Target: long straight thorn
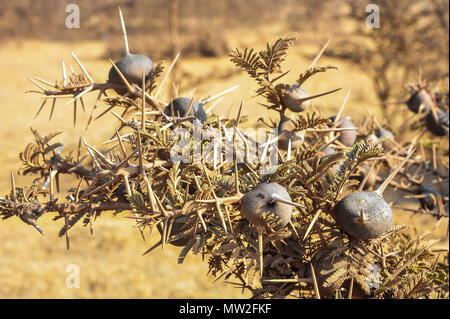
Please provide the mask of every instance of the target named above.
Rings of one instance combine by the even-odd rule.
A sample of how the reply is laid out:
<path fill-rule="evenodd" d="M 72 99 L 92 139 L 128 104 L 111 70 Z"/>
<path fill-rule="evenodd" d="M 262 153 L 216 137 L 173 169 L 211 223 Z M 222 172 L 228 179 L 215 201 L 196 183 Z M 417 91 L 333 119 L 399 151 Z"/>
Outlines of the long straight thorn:
<path fill-rule="evenodd" d="M 315 291 L 316 299 L 320 299 L 320 295 L 318 285 L 315 274 L 314 267 L 312 263 L 310 263 L 311 275 L 312 275 L 314 291 Z"/>
<path fill-rule="evenodd" d="M 224 98 L 220 98 L 218 99 L 211 104 L 205 111 L 205 113 L 209 114 L 223 99 Z"/>
<path fill-rule="evenodd" d="M 69 105 L 70 103 L 74 102 L 78 99 L 81 99 L 82 96 L 88 93 L 94 89 L 93 85 L 88 86 L 85 90 L 84 90 L 77 95 L 75 96 L 70 100 L 66 103 L 65 104 L 65 105 Z"/>
<path fill-rule="evenodd" d="M 125 50 L 125 54 L 129 54 L 130 53 L 129 49 L 127 36 L 125 24 L 122 12 L 120 7 L 118 7 L 120 17 L 122 33 L 123 34 Z"/>
<path fill-rule="evenodd" d="M 336 113 L 335 121 L 336 123 L 340 119 L 340 115 L 341 116 L 345 106 L 347 102 L 351 92 L 351 89 L 349 89 L 346 94 L 343 101 L 342 102 L 337 114 Z"/>
<path fill-rule="evenodd" d="M 263 227 L 259 227 L 261 226 L 257 227 L 258 237 L 258 251 L 260 267 L 260 276 L 262 279 L 263 273 L 263 269 L 264 265 L 263 258 Z"/>
<path fill-rule="evenodd" d="M 74 114 L 73 115 L 73 124 L 75 128 L 76 125 L 77 109 L 77 100 L 74 100 L 73 105 L 73 110 Z"/>
<path fill-rule="evenodd" d="M 313 68 L 314 66 L 320 58 L 323 53 L 326 49 L 331 41 L 331 38 L 328 39 L 328 40 L 319 52 L 311 63 L 308 68 L 309 69 Z"/>
<path fill-rule="evenodd" d="M 16 188 L 14 174 L 12 170 L 11 173 L 11 177 L 12 193 L 12 199 L 14 203 L 15 203 L 17 199 L 16 192 Z"/>
<path fill-rule="evenodd" d="M 65 233 L 66 245 L 66 249 L 68 250 L 70 249 L 70 245 L 69 228 L 69 215 L 66 215 L 64 216 L 65 220 Z"/>
<path fill-rule="evenodd" d="M 50 200 L 51 201 L 55 200 L 54 199 L 54 191 L 53 182 L 53 178 L 56 173 L 56 170 L 51 170 L 48 177 L 49 181 Z"/>
<path fill-rule="evenodd" d="M 104 92 L 104 90 L 100 90 L 98 95 L 97 96 L 95 103 L 91 110 L 90 116 L 85 129 L 87 130 L 87 129 L 91 122 L 93 118 L 93 114 L 97 107 L 98 101 L 100 100 L 101 96 Z"/>
<path fill-rule="evenodd" d="M 45 80 L 41 78 L 35 76 L 34 79 L 41 82 L 42 83 L 43 83 L 53 88 L 57 87 L 56 86 L 48 81 Z"/>
<path fill-rule="evenodd" d="M 114 167 L 114 163 L 113 163 L 103 154 L 92 146 L 88 145 L 86 146 L 91 149 L 100 160 L 109 168 L 110 168 Z"/>
<path fill-rule="evenodd" d="M 287 154 L 286 157 L 286 161 L 289 161 L 291 158 L 291 153 L 292 143 L 290 138 L 289 137 L 288 144 Z"/>
<path fill-rule="evenodd" d="M 369 177 L 373 170 L 376 163 L 376 159 L 375 161 L 373 161 L 364 178 L 359 186 L 358 191 L 361 192 L 362 192 L 367 181 Z"/>
<path fill-rule="evenodd" d="M 144 132 L 145 128 L 145 101 L 146 99 L 144 94 L 145 90 L 145 72 L 143 72 L 142 75 L 142 90 L 143 94 L 142 103 L 141 126 L 141 128 Z"/>
<path fill-rule="evenodd" d="M 122 124 L 126 124 L 124 123 L 128 122 L 116 113 L 113 111 L 110 113 L 120 120 Z"/>
<path fill-rule="evenodd" d="M 243 105 L 242 101 L 241 101 L 239 109 L 236 120 L 236 129 L 239 125 L 239 121 L 240 123 L 242 109 Z"/>
<path fill-rule="evenodd" d="M 53 99 L 53 100 L 51 109 L 49 117 L 49 122 L 52 118 L 56 102 L 56 98 Z"/>
<path fill-rule="evenodd" d="M 307 208 L 304 205 L 293 202 L 289 200 L 284 199 L 277 195 L 278 194 L 273 193 L 271 196 L 270 201 L 273 202 L 280 202 L 289 205 L 301 208 Z"/>
<path fill-rule="evenodd" d="M 71 52 L 72 55 L 83 72 L 84 74 L 88 79 L 91 85 L 95 83 L 83 65 L 79 60 L 77 57 L 74 52 Z"/>
<path fill-rule="evenodd" d="M 131 85 L 122 73 L 118 68 L 114 62 L 109 58 L 108 59 L 109 61 L 112 65 L 121 78 L 125 85 L 129 91 L 132 91 L 133 89 Z"/>
<path fill-rule="evenodd" d="M 64 61 L 62 61 L 62 67 L 63 83 L 64 88 L 67 84 L 67 79 L 65 65 Z"/>
<path fill-rule="evenodd" d="M 208 98 L 201 101 L 202 104 L 206 104 L 211 101 L 228 93 L 233 91 L 239 87 L 239 85 L 236 85 L 219 93 L 213 96 Z"/>
<path fill-rule="evenodd" d="M 47 92 L 47 89 L 40 84 L 36 81 L 30 78 L 27 78 L 42 90 L 45 92 Z"/>
<path fill-rule="evenodd" d="M 168 77 L 172 70 L 179 57 L 181 53 L 182 52 L 178 52 L 171 64 L 165 73 L 164 76 L 159 85 L 154 96 L 156 100 L 156 97 L 157 99 L 159 95 L 161 90 L 168 78 Z"/>
<path fill-rule="evenodd" d="M 411 156 L 414 153 L 415 149 L 410 147 L 410 149 L 407 155 L 394 169 L 385 180 L 379 187 L 375 192 L 381 195 L 384 191 L 388 185 L 392 180 L 398 172 L 408 160 Z M 413 145 L 414 144 L 410 145 L 413 146 Z"/>
<path fill-rule="evenodd" d="M 36 119 L 38 115 L 39 115 L 45 105 L 47 101 L 47 100 L 46 98 L 43 102 L 35 115 L 34 119 Z"/>
<path fill-rule="evenodd" d="M 195 98 L 193 95 L 190 101 L 189 105 L 184 115 L 184 117 L 187 117 L 193 105 L 194 99 Z"/>
<path fill-rule="evenodd" d="M 85 146 L 88 152 L 92 159 L 93 163 L 96 168 L 101 169 L 101 168 L 98 162 L 96 157 L 94 155 L 89 147 L 89 146 L 86 141 L 82 136 L 81 139 Z"/>
<path fill-rule="evenodd" d="M 126 158 L 127 156 L 126 150 L 121 136 L 117 129 L 115 129 L 115 130 L 120 147 L 124 157 Z"/>
<path fill-rule="evenodd" d="M 339 88 L 335 89 L 321 93 L 314 95 L 299 99 L 297 103 L 300 104 L 306 101 L 316 98 L 333 93 L 342 89 L 343 88 Z"/>

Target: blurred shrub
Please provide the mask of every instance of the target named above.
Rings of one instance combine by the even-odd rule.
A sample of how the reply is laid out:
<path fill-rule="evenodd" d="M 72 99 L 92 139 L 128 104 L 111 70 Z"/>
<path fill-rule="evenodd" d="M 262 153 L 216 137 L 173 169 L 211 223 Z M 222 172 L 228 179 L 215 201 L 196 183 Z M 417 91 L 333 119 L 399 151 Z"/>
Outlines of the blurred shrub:
<path fill-rule="evenodd" d="M 80 29 L 69 29 L 65 27 L 65 21 L 67 14 L 65 10 L 66 5 L 74 1 L 46 0 L 37 1 L 27 0 L 20 0 L 14 1 L 0 0 L 0 37 L 4 39 L 13 38 L 17 39 L 24 38 L 60 40 L 65 41 L 94 40 L 102 40 L 107 42 L 108 54 L 115 58 L 120 56 L 122 48 L 121 30 L 117 10 L 118 5 L 123 9 L 131 50 L 149 55 L 156 59 L 173 55 L 171 46 L 170 31 L 169 0 L 79 0 L 75 2 L 80 8 Z M 246 1 L 234 0 L 184 0 L 178 2 L 178 28 L 179 44 L 184 53 L 190 55 L 213 56 L 226 54 L 228 50 L 224 34 L 228 30 L 234 27 L 253 26 L 272 21 L 273 16 L 290 1 L 282 0 L 250 0 Z"/>
<path fill-rule="evenodd" d="M 119 58 L 124 48 L 116 6 L 121 6 L 124 12 L 131 51 L 147 55 L 156 60 L 173 57 L 180 48 L 185 56 L 215 56 L 226 55 L 231 48 L 227 43 L 227 35 L 230 30 L 235 35 L 250 29 L 257 35 L 260 28 L 268 24 L 280 26 L 288 32 L 298 31 L 303 43 L 317 45 L 332 36 L 333 42 L 327 50 L 327 55 L 347 60 L 367 74 L 371 79 L 380 103 L 403 93 L 401 84 L 411 81 L 420 71 L 424 78 L 448 78 L 448 40 L 449 24 L 448 20 L 449 0 L 399 0 L 393 1 L 369 0 L 323 0 L 319 1 L 301 0 L 151 0 L 77 0 L 81 14 L 81 29 L 69 29 L 65 27 L 65 6 L 74 1 L 64 0 L 18 0 L 14 1 L 0 0 L 0 38 L 32 38 L 70 41 L 89 40 L 100 40 L 106 42 L 107 51 L 105 55 L 114 59 Z M 369 3 L 379 4 L 381 27 L 377 29 L 367 28 L 365 21 L 368 14 L 364 10 Z M 170 3 L 177 4 L 176 34 L 170 31 L 173 24 Z"/>
<path fill-rule="evenodd" d="M 365 72 L 371 77 L 379 102 L 385 102 L 400 87 L 397 83 L 406 83 L 420 73 L 426 78 L 441 78 L 448 77 L 448 49 L 449 43 L 448 36 L 449 24 L 448 16 L 449 4 L 448 0 L 404 0 L 388 1 L 374 0 L 370 2 L 378 5 L 380 9 L 380 28 L 369 28 L 364 24 L 368 13 L 364 12 L 368 2 L 363 0 L 344 0 L 349 9 L 345 17 L 354 21 L 354 28 L 341 37 L 337 45 L 332 46 L 328 52 L 328 55 L 348 60 Z"/>

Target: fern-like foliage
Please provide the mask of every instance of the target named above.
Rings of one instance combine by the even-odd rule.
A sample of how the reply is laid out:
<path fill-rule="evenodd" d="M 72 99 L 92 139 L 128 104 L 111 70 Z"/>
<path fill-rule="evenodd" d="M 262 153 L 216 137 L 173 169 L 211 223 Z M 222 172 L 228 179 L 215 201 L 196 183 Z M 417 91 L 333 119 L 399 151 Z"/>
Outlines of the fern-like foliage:
<path fill-rule="evenodd" d="M 369 159 L 378 157 L 382 155 L 384 151 L 379 141 L 374 141 L 369 139 L 365 139 L 355 143 L 350 151 L 346 155 L 346 159 L 337 171 L 331 184 L 329 189 L 330 193 L 335 193 L 337 197 L 339 194 L 338 190 L 342 190 L 346 182 L 350 176 L 362 162 Z"/>
<path fill-rule="evenodd" d="M 420 298 L 430 293 L 433 289 L 432 290 L 433 285 L 431 281 L 422 273 L 414 274 L 415 273 L 407 275 L 399 281 L 397 285 L 394 286 L 393 291 L 394 297 L 400 299 Z"/>
<path fill-rule="evenodd" d="M 154 90 L 157 87 L 156 82 L 157 79 L 164 70 L 164 68 L 162 64 L 162 62 L 159 62 L 150 73 L 146 82 L 146 88 L 148 91 L 150 95 Z"/>
<path fill-rule="evenodd" d="M 252 48 L 250 49 L 246 48 L 242 51 L 236 48 L 230 55 L 231 61 L 238 67 L 248 73 L 251 78 L 255 79 L 259 87 L 256 91 L 257 95 L 265 98 L 270 105 L 262 105 L 268 108 L 282 112 L 284 112 L 284 107 L 282 103 L 282 98 L 286 93 L 286 88 L 290 85 L 282 83 L 275 83 L 291 71 L 283 72 L 281 67 L 281 63 L 286 60 L 289 48 L 297 38 L 297 34 L 292 34 L 283 37 L 276 40 L 274 44 L 267 43 L 266 48 L 257 52 Z M 315 74 L 326 71 L 330 69 L 336 69 L 336 67 L 330 65 L 323 67 L 312 67 L 307 69 L 304 73 L 300 74 L 297 82 L 300 86 L 310 77 Z M 280 73 L 282 74 L 272 79 L 272 74 L 276 74 Z"/>
<path fill-rule="evenodd" d="M 71 217 L 68 222 L 67 225 L 63 225 L 59 232 L 58 233 L 58 237 L 61 237 L 65 235 L 69 229 L 70 229 L 87 213 L 86 211 L 82 211 L 82 212 L 76 214 L 72 216 Z"/>
<path fill-rule="evenodd" d="M 236 49 L 230 54 L 231 60 L 235 65 L 248 73 L 253 78 L 257 81 L 260 86 L 264 86 L 271 85 L 270 75 L 274 73 L 282 73 L 281 68 L 281 63 L 286 59 L 288 47 L 296 40 L 296 35 L 290 35 L 277 39 L 273 45 L 267 44 L 266 50 L 261 50 L 257 53 L 254 48 L 250 49 L 246 48 L 242 51 Z"/>
<path fill-rule="evenodd" d="M 133 107 L 137 109 L 139 107 L 138 105 L 133 99 L 126 97 L 116 96 L 118 97 L 107 97 L 103 99 L 104 102 L 110 106 L 115 107 L 122 107 L 127 109 L 131 107 Z"/>
<path fill-rule="evenodd" d="M 147 210 L 147 207 L 145 202 L 144 197 L 142 193 L 138 191 L 134 191 L 133 190 L 131 198 L 130 196 L 129 199 L 133 212 L 142 212 Z"/>
<path fill-rule="evenodd" d="M 304 72 L 300 74 L 296 82 L 300 86 L 309 78 L 313 75 L 318 73 L 325 72 L 328 70 L 333 69 L 337 69 L 337 67 L 330 65 L 323 67 L 317 67 L 309 68 Z"/>
<path fill-rule="evenodd" d="M 248 73 L 251 77 L 257 80 L 262 74 L 261 70 L 263 66 L 260 56 L 254 49 L 245 48 L 243 52 L 236 48 L 230 55 L 232 62 L 238 67 L 242 69 Z"/>
<path fill-rule="evenodd" d="M 304 130 L 310 128 L 322 128 L 330 124 L 331 124 L 331 120 L 322 117 L 318 114 L 315 112 L 311 112 L 313 113 L 306 113 L 306 116 L 302 115 L 303 114 L 298 114 L 297 118 L 294 121 L 295 127 L 296 125 L 296 130 Z"/>
<path fill-rule="evenodd" d="M 277 39 L 272 46 L 268 43 L 266 49 L 259 52 L 262 64 L 262 68 L 264 69 L 264 76 L 266 80 L 270 81 L 270 74 L 275 73 L 282 73 L 281 68 L 281 63 L 285 60 L 287 55 L 287 51 L 291 44 L 296 40 L 297 36 L 295 35 L 290 35 Z"/>

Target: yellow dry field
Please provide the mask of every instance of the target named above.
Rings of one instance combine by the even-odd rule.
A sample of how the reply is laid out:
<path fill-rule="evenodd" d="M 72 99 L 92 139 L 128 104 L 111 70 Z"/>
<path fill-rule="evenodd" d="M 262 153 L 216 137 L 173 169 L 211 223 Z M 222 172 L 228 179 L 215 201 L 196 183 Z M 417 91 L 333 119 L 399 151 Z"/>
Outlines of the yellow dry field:
<path fill-rule="evenodd" d="M 214 278 L 207 274 L 207 261 L 202 262 L 201 256 L 189 255 L 182 265 L 176 264 L 180 248 L 168 247 L 165 252 L 158 248 L 148 255 L 142 256 L 144 251 L 159 240 L 157 234 L 146 235 L 146 242 L 142 239 L 132 220 L 125 218 L 127 212 L 114 217 L 106 213 L 95 222 L 93 236 L 80 224 L 70 231 L 72 249 L 66 250 L 64 238 L 58 238 L 57 234 L 62 225 L 61 221 L 53 222 L 50 216 L 44 216 L 38 222 L 47 235 L 43 236 L 14 217 L 0 223 L 0 298 L 247 298 L 251 296 L 220 280 L 214 283 Z M 118 127 L 118 121 L 110 114 L 99 119 L 86 132 L 85 125 L 96 94 L 92 94 L 85 99 L 87 110 L 84 114 L 79 106 L 77 126 L 73 127 L 73 107 L 58 100 L 52 121 L 48 121 L 51 103 L 45 106 L 40 115 L 34 120 L 34 116 L 42 101 L 38 95 L 24 92 L 36 88 L 26 77 L 37 76 L 50 80 L 61 79 L 61 61 L 75 65 L 69 53 L 74 50 L 96 81 L 102 81 L 106 79 L 110 64 L 104 59 L 105 45 L 100 42 L 78 43 L 56 43 L 38 41 L 6 42 L 0 48 L 0 119 L 0 194 L 4 195 L 10 191 L 9 173 L 15 171 L 17 187 L 31 183 L 32 178 L 16 175 L 20 165 L 18 155 L 33 138 L 29 127 L 36 129 L 43 135 L 58 129 L 64 131 L 57 139 L 66 142 L 63 152 L 75 151 L 79 136 L 83 136 L 93 146 L 111 137 L 114 127 Z M 243 114 L 250 118 L 246 126 L 254 125 L 259 117 L 274 118 L 276 114 L 269 114 L 252 99 L 255 87 L 246 74 L 235 69 L 227 57 L 213 58 L 180 59 L 177 72 L 182 75 L 180 95 L 189 95 L 194 88 L 196 97 L 208 97 L 236 84 L 240 85 L 239 89 L 228 95 L 215 107 L 214 112 L 224 115 L 236 115 L 241 99 L 244 105 Z M 370 108 L 374 114 L 379 114 L 368 78 L 351 65 L 328 59 L 324 56 L 320 64 L 333 63 L 340 68 L 312 78 L 305 87 L 311 94 L 339 87 L 345 88 L 332 95 L 321 98 L 315 104 L 322 114 L 328 116 L 336 112 L 348 88 L 353 90 L 345 112 L 358 119 L 366 115 L 365 108 Z M 433 230 L 435 236 L 445 238 L 448 220 L 444 220 L 435 230 L 434 218 L 411 217 L 410 213 L 396 212 L 394 223 L 415 225 L 421 232 Z M 294 70 L 286 77 L 291 82 L 311 61 L 303 57 L 313 55 L 320 48 L 296 45 L 292 49 L 284 68 Z M 230 47 L 263 46 L 266 40 L 274 40 L 284 34 L 273 29 L 270 35 L 257 33 L 249 37 L 246 31 L 239 35 L 239 40 L 230 40 Z M 66 288 L 67 275 L 66 267 L 73 263 L 80 267 L 80 288 Z M 166 100 L 173 95 L 173 87 L 166 86 L 163 96 Z M 70 186 L 71 180 L 62 178 L 62 182 L 66 188 Z M 444 238 L 442 245 L 448 246 L 448 241 Z M 104 110 L 104 103 L 98 110 Z"/>

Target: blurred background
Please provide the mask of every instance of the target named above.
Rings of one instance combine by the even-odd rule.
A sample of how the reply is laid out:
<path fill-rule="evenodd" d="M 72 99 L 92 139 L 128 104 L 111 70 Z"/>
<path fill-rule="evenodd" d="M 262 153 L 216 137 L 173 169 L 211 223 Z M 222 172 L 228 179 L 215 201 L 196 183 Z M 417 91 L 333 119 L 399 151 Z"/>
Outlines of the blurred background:
<path fill-rule="evenodd" d="M 9 173 L 15 171 L 17 186 L 32 183 L 30 176 L 16 176 L 20 165 L 18 155 L 33 138 L 30 126 L 45 135 L 54 130 L 63 130 L 58 140 L 66 142 L 62 153 L 74 150 L 81 135 L 91 144 L 96 145 L 110 137 L 118 120 L 107 114 L 85 130 L 86 123 L 96 96 L 88 96 L 85 100 L 87 112 L 79 111 L 77 124 L 74 128 L 72 106 L 58 100 L 51 122 L 49 104 L 34 118 L 42 100 L 38 95 L 24 92 L 36 88 L 27 78 L 37 76 L 50 81 L 61 80 L 61 60 L 76 66 L 69 52 L 75 52 L 96 81 L 106 81 L 110 65 L 106 58 L 119 59 L 124 48 L 117 7 L 121 7 L 124 15 L 131 52 L 148 55 L 154 62 L 165 61 L 166 68 L 177 52 L 181 51 L 181 57 L 162 95 L 165 102 L 178 95 L 187 95 L 195 89 L 196 98 L 208 97 L 237 84 L 239 88 L 223 98 L 213 112 L 225 115 L 236 115 L 240 101 L 244 103 L 243 114 L 250 118 L 243 126 L 256 126 L 258 117 L 275 117 L 258 105 L 253 97 L 256 86 L 248 76 L 234 67 L 227 56 L 232 49 L 251 47 L 258 49 L 288 33 L 297 32 L 299 36 L 284 64 L 284 70 L 292 70 L 285 78 L 293 82 L 330 37 L 332 41 L 318 65 L 333 64 L 339 68 L 309 79 L 305 86 L 310 95 L 339 87 L 345 89 L 314 101 L 314 106 L 326 117 L 337 111 L 348 89 L 352 90 L 345 112 L 358 124 L 371 112 L 382 125 L 394 130 L 405 118 L 406 106 L 401 104 L 383 105 L 385 101 L 405 101 L 408 96 L 405 85 L 416 80 L 419 74 L 439 88 L 448 90 L 449 54 L 449 0 L 352 1 L 340 0 L 305 1 L 299 0 L 146 0 L 124 1 L 0 0 L 0 150 L 0 195 L 9 192 Z M 94 235 L 90 237 L 89 230 L 79 226 L 71 230 L 71 249 L 67 252 L 64 240 L 56 237 L 62 222 L 53 223 L 49 215 L 39 221 L 46 234 L 45 238 L 21 222 L 11 219 L 0 222 L 0 298 L 244 298 L 249 296 L 220 280 L 214 283 L 201 256 L 189 256 L 181 266 L 177 264 L 178 248 L 169 247 L 167 251 L 156 250 L 145 256 L 140 255 L 158 240 L 156 235 L 147 236 L 144 242 L 132 222 L 120 215 L 115 217 L 104 216 L 96 221 Z M 443 239 L 442 244 L 448 246 L 448 218 L 435 228 L 436 220 L 429 216 L 420 216 L 398 211 L 393 222 L 413 225 L 420 232 L 432 230 Z M 67 264 L 79 264 L 81 281 L 78 289 L 65 288 Z M 372 2 L 380 7 L 380 28 L 367 28 L 365 7 Z M 80 28 L 66 28 L 66 5 L 76 3 L 80 10 Z M 66 188 L 73 186 L 68 178 L 61 181 Z M 98 107 L 100 112 L 107 107 L 103 104 Z"/>

